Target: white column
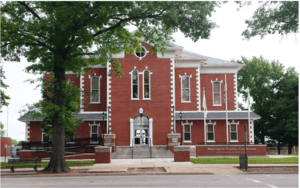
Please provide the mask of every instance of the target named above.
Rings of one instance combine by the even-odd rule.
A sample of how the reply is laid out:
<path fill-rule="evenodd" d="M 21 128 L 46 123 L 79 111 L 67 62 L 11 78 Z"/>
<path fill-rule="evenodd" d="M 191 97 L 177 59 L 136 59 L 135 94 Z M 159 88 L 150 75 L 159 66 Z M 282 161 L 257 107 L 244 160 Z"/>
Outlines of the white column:
<path fill-rule="evenodd" d="M 152 147 L 153 145 L 153 118 L 150 118 L 149 121 L 149 136 L 151 139 L 151 143 L 150 143 Z"/>
<path fill-rule="evenodd" d="M 130 118 L 130 146 L 133 146 L 133 141 L 132 143 L 134 133 L 133 120 L 134 119 Z"/>
<path fill-rule="evenodd" d="M 28 141 L 28 136 L 29 138 L 28 133 L 29 133 L 28 129 L 29 127 L 28 126 L 28 122 L 26 122 L 25 133 L 25 141 Z"/>

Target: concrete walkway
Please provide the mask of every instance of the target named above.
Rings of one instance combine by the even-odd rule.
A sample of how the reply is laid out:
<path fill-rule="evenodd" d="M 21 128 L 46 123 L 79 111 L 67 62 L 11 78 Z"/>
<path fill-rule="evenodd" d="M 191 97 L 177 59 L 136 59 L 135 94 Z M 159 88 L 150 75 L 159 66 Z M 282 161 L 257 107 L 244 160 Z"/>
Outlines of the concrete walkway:
<path fill-rule="evenodd" d="M 190 162 L 174 162 L 174 158 L 161 158 L 159 159 L 112 159 L 110 164 L 94 164 L 93 166 L 69 167 L 74 170 L 78 170 L 78 174 L 71 174 L 74 175 L 135 175 L 158 174 L 156 175 L 165 174 L 173 174 L 171 175 L 180 174 L 184 175 L 195 174 L 224 174 L 229 175 L 240 174 L 244 173 L 235 167 L 239 167 L 239 164 L 193 164 Z M 14 173 L 11 173 L 9 169 L 1 169 L 1 175 L 34 175 L 35 173 L 32 168 L 16 168 Z M 298 164 L 249 164 L 249 167 L 284 166 L 298 166 Z M 42 170 L 44 168 L 38 168 L 38 170 Z"/>

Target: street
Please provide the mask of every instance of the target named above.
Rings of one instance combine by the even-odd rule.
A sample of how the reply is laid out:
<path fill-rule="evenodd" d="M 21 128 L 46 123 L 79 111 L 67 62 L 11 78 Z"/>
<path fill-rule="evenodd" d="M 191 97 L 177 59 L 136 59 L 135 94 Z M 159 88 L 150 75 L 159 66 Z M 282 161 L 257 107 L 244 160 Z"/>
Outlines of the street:
<path fill-rule="evenodd" d="M 62 177 L 15 177 L 9 178 L 5 177 L 1 179 L 1 183 L 2 187 L 269 187 L 273 188 L 280 187 L 298 187 L 298 174 L 269 174 L 271 175 L 263 174 L 250 174 L 248 175 L 154 175 L 120 176 L 84 176 Z"/>

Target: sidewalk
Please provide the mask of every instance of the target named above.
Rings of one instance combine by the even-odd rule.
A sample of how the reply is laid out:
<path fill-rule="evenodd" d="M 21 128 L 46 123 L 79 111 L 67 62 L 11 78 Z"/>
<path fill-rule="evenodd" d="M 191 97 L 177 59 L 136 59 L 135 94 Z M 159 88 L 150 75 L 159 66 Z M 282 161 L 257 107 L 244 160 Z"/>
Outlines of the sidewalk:
<path fill-rule="evenodd" d="M 74 171 L 71 173 L 67 173 L 62 175 L 71 176 L 76 176 L 99 175 L 169 175 L 175 175 L 182 174 L 180 175 L 201 174 L 227 174 L 225 175 L 243 174 L 244 172 L 240 171 L 235 167 L 239 167 L 239 164 L 193 164 L 190 162 L 174 162 L 174 158 L 164 158 L 160 159 L 112 159 L 110 164 L 96 164 L 92 166 L 70 167 Z M 14 173 L 10 173 L 10 169 L 1 169 L 1 176 L 31 175 L 35 175 L 37 173 L 33 171 L 33 168 L 16 168 Z M 283 166 L 298 166 L 298 164 L 249 164 L 248 167 L 265 167 L 270 166 L 274 167 Z M 39 171 L 44 168 L 38 168 Z"/>

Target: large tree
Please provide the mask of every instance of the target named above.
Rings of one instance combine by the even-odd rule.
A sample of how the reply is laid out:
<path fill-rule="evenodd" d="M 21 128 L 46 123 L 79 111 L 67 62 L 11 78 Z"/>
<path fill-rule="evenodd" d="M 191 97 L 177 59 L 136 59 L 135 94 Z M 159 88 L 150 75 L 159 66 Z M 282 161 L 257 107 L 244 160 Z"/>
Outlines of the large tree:
<path fill-rule="evenodd" d="M 2 88 L 5 89 L 9 86 L 5 84 L 3 80 L 5 79 L 3 68 L 3 67 L 4 66 L 0 65 L 0 113 L 2 112 L 1 110 L 2 106 L 6 106 L 8 105 L 8 101 L 10 98 L 9 96 L 5 94 L 5 93 L 2 89 Z"/>
<path fill-rule="evenodd" d="M 269 136 L 273 139 L 278 141 L 280 148 L 280 143 L 284 144 L 288 142 L 290 146 L 297 144 L 298 136 L 298 75 L 292 67 L 285 70 L 283 65 L 275 61 L 270 62 L 261 57 L 259 58 L 254 57 L 249 60 L 244 57 L 236 62 L 246 64 L 238 73 L 238 90 L 243 96 L 245 100 L 247 97 L 247 89 L 250 89 L 250 94 L 254 102 L 250 109 L 262 117 L 254 123 L 255 129 L 255 136 L 260 139 L 263 144 L 264 142 L 264 136 Z"/>
<path fill-rule="evenodd" d="M 283 35 L 291 34 L 295 34 L 299 32 L 299 1 L 265 1 L 260 3 L 259 1 L 260 5 L 254 13 L 251 19 L 245 21 L 247 28 L 242 34 L 246 39 L 249 39 L 256 36 L 263 38 L 268 34 L 275 34 L 275 33 Z M 241 7 L 245 5 L 249 5 L 253 2 L 245 1 L 238 1 Z"/>
<path fill-rule="evenodd" d="M 49 165 L 45 168 L 45 172 L 63 172 L 68 171 L 64 158 L 64 140 L 65 128 L 68 121 L 63 114 L 66 109 L 65 104 L 66 82 L 65 71 L 72 71 L 79 74 L 86 68 L 96 64 L 106 65 L 107 61 L 111 61 L 117 76 L 122 74 L 120 63 L 112 58 L 112 54 L 118 53 L 122 51 L 133 54 L 135 46 L 140 51 L 141 36 L 151 45 L 152 52 L 160 51 L 164 52 L 167 41 L 171 40 L 170 36 L 174 31 L 179 30 L 196 42 L 199 38 L 209 38 L 211 29 L 216 25 L 208 19 L 218 2 L 212 2 L 118 2 L 97 2 L 9 2 L 1 5 L 1 15 L 2 31 L 1 52 L 6 61 L 19 61 L 22 55 L 32 64 L 26 68 L 28 72 L 39 73 L 49 73 L 54 75 L 52 123 L 53 127 L 53 150 Z M 90 52 L 93 46 L 97 47 L 98 53 L 92 53 L 92 57 L 84 60 L 83 56 Z M 138 30 L 131 34 L 126 27 L 131 25 L 136 26 Z"/>

